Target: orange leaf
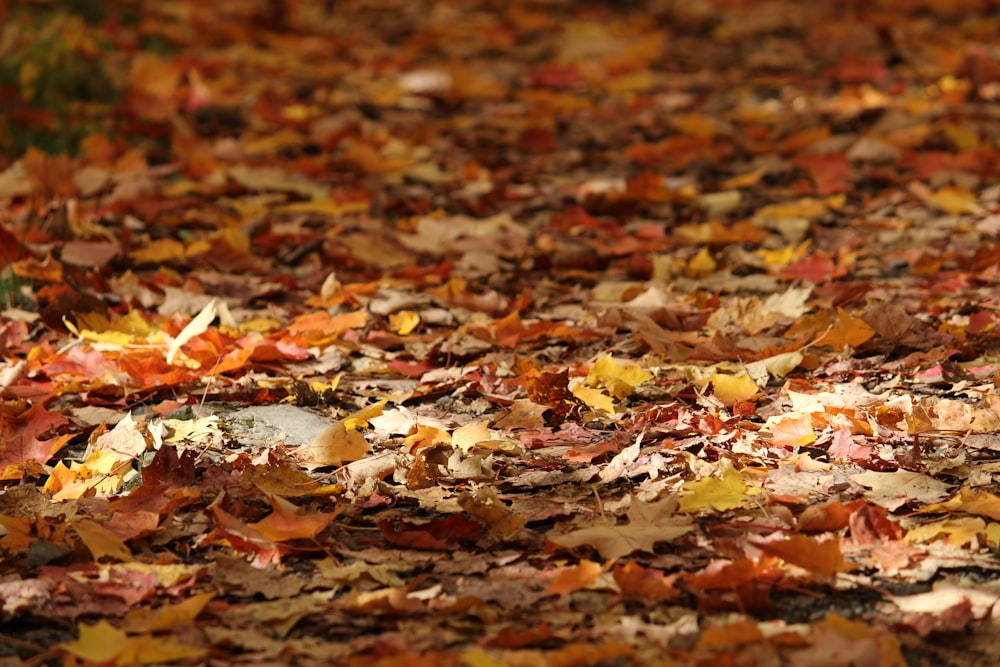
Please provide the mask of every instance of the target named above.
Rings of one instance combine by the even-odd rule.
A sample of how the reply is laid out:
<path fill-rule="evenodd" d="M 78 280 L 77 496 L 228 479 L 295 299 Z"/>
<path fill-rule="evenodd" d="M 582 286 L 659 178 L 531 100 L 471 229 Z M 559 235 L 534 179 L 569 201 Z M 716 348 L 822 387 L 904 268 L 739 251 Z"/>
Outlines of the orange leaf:
<path fill-rule="evenodd" d="M 604 568 L 598 563 L 584 559 L 576 566 L 567 567 L 562 569 L 555 580 L 544 590 L 544 595 L 558 595 L 564 597 L 595 582 L 600 575 L 604 572 Z"/>
<path fill-rule="evenodd" d="M 337 514 L 331 512 L 327 513 L 299 514 L 297 507 L 285 500 L 275 497 L 270 501 L 274 511 L 262 520 L 248 525 L 274 542 L 279 542 L 300 539 L 313 539 L 332 522 Z"/>
<path fill-rule="evenodd" d="M 790 448 L 807 445 L 815 441 L 816 437 L 810 415 L 806 414 L 799 416 L 786 416 L 769 424 L 769 428 L 772 434 L 774 444 L 781 447 Z"/>
<path fill-rule="evenodd" d="M 834 576 L 838 573 L 849 571 L 852 567 L 843 557 L 839 538 L 824 541 L 820 541 L 804 535 L 794 535 L 787 539 L 780 541 L 762 542 L 754 541 L 753 545 L 765 552 L 783 559 L 787 562 L 823 576 Z"/>
<path fill-rule="evenodd" d="M 703 631 L 698 643 L 698 649 L 706 649 L 731 647 L 755 643 L 764 639 L 764 635 L 756 623 L 749 621 L 741 621 L 724 626 L 707 628 Z"/>
<path fill-rule="evenodd" d="M 839 501 L 831 501 L 826 503 L 807 506 L 798 519 L 797 526 L 800 531 L 821 532 L 840 530 L 848 525 L 851 510 Z"/>
<path fill-rule="evenodd" d="M 871 338 L 876 332 L 863 319 L 854 316 L 838 307 L 837 312 L 837 320 L 830 329 L 818 336 L 814 344 L 826 346 L 831 346 L 835 349 L 840 349 L 846 346 L 855 348 Z"/>
<path fill-rule="evenodd" d="M 613 576 L 623 595 L 645 599 L 660 601 L 676 599 L 682 594 L 673 584 L 678 575 L 666 576 L 660 571 L 652 568 L 646 568 L 636 563 L 630 561 L 622 566 L 615 566 Z"/>

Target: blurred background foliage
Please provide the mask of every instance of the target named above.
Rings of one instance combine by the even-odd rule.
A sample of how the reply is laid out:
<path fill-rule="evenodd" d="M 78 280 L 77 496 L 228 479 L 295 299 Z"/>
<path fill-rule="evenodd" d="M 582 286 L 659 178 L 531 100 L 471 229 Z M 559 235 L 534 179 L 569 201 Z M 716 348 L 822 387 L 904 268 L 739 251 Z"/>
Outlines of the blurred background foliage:
<path fill-rule="evenodd" d="M 116 15 L 109 14 L 108 3 L 85 0 L 71 0 L 58 2 L 13 2 L 0 9 L 4 15 L 0 15 L 0 99 L 4 99 L 4 109 L 0 116 L 0 155 L 9 160 L 21 155 L 30 145 L 50 154 L 63 153 L 76 154 L 82 139 L 91 133 L 112 131 L 113 107 L 120 101 L 127 58 L 121 47 L 108 39 L 109 32 L 106 22 L 128 20 L 128 13 L 116 2 Z"/>

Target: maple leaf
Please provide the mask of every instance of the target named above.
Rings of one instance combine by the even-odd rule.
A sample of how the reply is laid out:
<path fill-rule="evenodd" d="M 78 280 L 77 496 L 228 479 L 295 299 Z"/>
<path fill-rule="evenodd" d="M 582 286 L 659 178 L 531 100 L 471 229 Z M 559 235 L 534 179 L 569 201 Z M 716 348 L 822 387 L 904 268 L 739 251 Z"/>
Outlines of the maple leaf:
<path fill-rule="evenodd" d="M 703 511 L 711 508 L 721 512 L 743 506 L 751 497 L 760 493 L 760 487 L 746 487 L 741 476 L 728 460 L 722 459 L 719 464 L 723 477 L 705 477 L 699 480 L 687 482 L 683 485 L 678 510 L 687 513 Z"/>
<path fill-rule="evenodd" d="M 755 540 L 751 543 L 765 552 L 779 557 L 788 562 L 825 577 L 831 577 L 850 570 L 854 567 L 844 559 L 839 538 L 835 538 L 822 541 L 803 535 L 793 535 L 785 539 L 766 541 Z"/>
<path fill-rule="evenodd" d="M 126 633 L 114 627 L 103 619 L 92 625 L 81 623 L 78 628 L 79 638 L 73 641 L 61 644 L 60 648 L 79 658 L 94 664 L 106 664 L 111 663 L 128 648 L 130 642 Z"/>
<path fill-rule="evenodd" d="M 298 539 L 315 539 L 318 534 L 327 528 L 337 515 L 331 512 L 325 513 L 304 514 L 293 504 L 279 497 L 271 497 L 272 513 L 262 520 L 248 525 L 250 527 L 274 542 L 280 542 Z"/>
<path fill-rule="evenodd" d="M 857 347 L 872 337 L 876 332 L 864 320 L 838 308 L 837 313 L 837 321 L 825 331 L 818 336 L 814 344 L 829 346 L 839 349 L 845 346 L 852 347 Z"/>
<path fill-rule="evenodd" d="M 851 480 L 870 489 L 864 496 L 870 500 L 891 510 L 909 502 L 933 503 L 944 499 L 949 493 L 949 485 L 925 474 L 900 470 L 889 473 L 868 471 L 850 476 Z"/>
<path fill-rule="evenodd" d="M 39 403 L 35 403 L 25 410 L 23 405 L 11 404 L 0 404 L 0 471 L 2 479 L 18 479 L 25 473 L 24 465 L 30 462 L 45 463 L 61 449 L 71 438 L 72 434 L 61 435 L 48 439 L 39 439 L 45 434 L 66 424 L 68 420 L 60 414 L 48 411 Z"/>
<path fill-rule="evenodd" d="M 677 600 L 682 594 L 681 590 L 673 585 L 679 575 L 666 576 L 661 572 L 652 568 L 646 568 L 636 563 L 630 561 L 623 565 L 615 566 L 613 570 L 613 576 L 623 595 L 658 601 Z"/>
<path fill-rule="evenodd" d="M 960 547 L 967 544 L 974 544 L 980 535 L 986 533 L 986 522 L 977 517 L 962 517 L 951 519 L 946 519 L 913 527 L 906 532 L 906 539 L 913 542 L 928 542 L 942 536 L 945 542 L 953 547 Z"/>
<path fill-rule="evenodd" d="M 254 566 L 262 568 L 280 563 L 280 550 L 277 544 L 261 532 L 245 524 L 236 517 L 223 510 L 220 506 L 223 497 L 221 493 L 209 508 L 216 522 L 215 530 L 206 537 L 206 541 L 213 537 L 221 538 L 240 551 L 254 555 Z"/>
<path fill-rule="evenodd" d="M 124 632 L 113 627 L 106 620 L 101 620 L 92 626 L 84 623 L 79 624 L 79 639 L 58 645 L 61 649 L 92 664 L 109 664 L 122 665 L 167 663 L 176 661 L 196 659 L 204 656 L 204 649 L 180 643 L 168 638 L 157 637 L 147 634 L 131 637 Z"/>
<path fill-rule="evenodd" d="M 984 109 L 1000 99 L 1000 57 L 986 42 L 993 25 L 944 2 L 893 3 L 892 25 L 830 3 L 775 1 L 764 18 L 754 2 L 697 3 L 684 9 L 684 23 L 710 24 L 719 44 L 702 43 L 694 73 L 664 75 L 662 61 L 691 62 L 691 41 L 639 3 L 451 3 L 433 0 L 387 12 L 366 11 L 363 3 L 190 3 L 184 15 L 142 0 L 125 3 L 0 3 L 0 98 L 0 452 L 0 545 L 8 555 L 3 611 L 26 630 L 17 650 L 23 659 L 45 637 L 23 622 L 106 618 L 56 649 L 67 663 L 120 665 L 206 662 L 208 644 L 220 656 L 286 656 L 362 665 L 641 663 L 664 653 L 695 665 L 772 663 L 903 667 L 899 628 L 912 655 L 952 656 L 939 639 L 987 620 L 997 595 L 961 583 L 966 574 L 990 574 L 1000 542 L 1000 498 L 984 491 L 1000 426 L 995 285 L 1000 281 L 996 173 L 1000 132 Z M 930 594 L 889 598 L 849 620 L 834 614 L 806 624 L 768 598 L 789 583 L 809 596 L 850 598 L 864 582 L 844 575 L 856 561 L 876 580 L 941 579 Z M 210 415 L 230 401 L 255 409 L 281 400 L 339 412 L 331 423 L 288 435 L 299 447 L 290 461 L 277 443 L 249 438 L 237 420 L 173 419 L 176 408 Z M 471 619 L 493 628 L 484 639 L 440 630 Z M 598 559 L 553 564 L 552 548 Z M 336 467 L 333 485 L 307 472 L 320 464 Z M 932 23 L 939 49 L 914 41 Z"/>
<path fill-rule="evenodd" d="M 638 551 L 653 552 L 656 543 L 675 539 L 688 533 L 694 529 L 694 525 L 688 518 L 671 516 L 678 505 L 675 499 L 669 498 L 655 503 L 642 503 L 635 500 L 627 515 L 630 520 L 624 524 L 597 525 L 578 529 L 558 535 L 548 534 L 547 539 L 554 543 L 571 549 L 583 546 L 594 547 L 603 558 L 610 561 Z"/>
<path fill-rule="evenodd" d="M 591 387 L 600 387 L 605 389 L 611 397 L 621 400 L 629 396 L 637 386 L 653 378 L 653 374 L 641 368 L 640 364 L 618 361 L 609 354 L 596 362 L 589 371 L 586 380 Z"/>
<path fill-rule="evenodd" d="M 216 596 L 213 592 L 195 594 L 177 604 L 167 605 L 154 609 L 140 608 L 134 608 L 126 615 L 122 622 L 122 629 L 133 634 L 161 632 L 192 624 L 208 603 Z"/>
<path fill-rule="evenodd" d="M 587 560 L 583 560 L 577 565 L 560 569 L 557 576 L 544 591 L 544 595 L 557 595 L 564 597 L 595 582 L 605 570 L 600 564 Z"/>
<path fill-rule="evenodd" d="M 90 552 L 95 561 L 107 557 L 123 562 L 127 562 L 133 559 L 131 551 L 119 537 L 96 522 L 87 518 L 73 522 L 73 527 L 80 538 Z"/>
<path fill-rule="evenodd" d="M 726 375 L 718 373 L 712 374 L 708 380 L 712 386 L 713 395 L 729 408 L 739 402 L 748 401 L 759 393 L 759 389 L 756 383 L 746 372 L 735 375 Z"/>
<path fill-rule="evenodd" d="M 961 511 L 971 514 L 985 517 L 1000 521 L 1000 496 L 985 491 L 981 492 L 974 492 L 964 487 L 960 494 L 943 502 L 924 505 L 921 509 L 921 513 L 937 513 Z"/>

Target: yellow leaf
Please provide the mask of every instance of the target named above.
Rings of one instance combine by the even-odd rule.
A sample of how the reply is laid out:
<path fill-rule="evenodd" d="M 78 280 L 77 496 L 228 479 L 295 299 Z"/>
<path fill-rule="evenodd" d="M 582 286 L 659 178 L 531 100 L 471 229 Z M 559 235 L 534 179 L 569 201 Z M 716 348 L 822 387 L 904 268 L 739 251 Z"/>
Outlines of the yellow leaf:
<path fill-rule="evenodd" d="M 696 255 L 690 259 L 687 265 L 687 272 L 692 275 L 697 276 L 709 274 L 715 271 L 718 265 L 709 252 L 707 247 L 702 247 Z"/>
<path fill-rule="evenodd" d="M 160 332 L 149 324 L 137 310 L 130 310 L 127 314 L 120 319 L 111 326 L 111 330 L 128 334 L 133 337 L 147 339 L 160 333 Z"/>
<path fill-rule="evenodd" d="M 922 509 L 922 513 L 948 513 L 959 511 L 985 517 L 996 520 L 1000 520 L 1000 496 L 987 492 L 972 492 L 967 489 L 962 489 L 961 494 L 944 502 L 931 505 L 925 505 Z"/>
<path fill-rule="evenodd" d="M 317 465 L 326 465 L 339 466 L 363 458 L 370 450 L 370 446 L 362 432 L 353 428 L 348 430 L 345 425 L 346 419 L 336 422 L 326 429 L 306 447 L 307 462 Z"/>
<path fill-rule="evenodd" d="M 309 464 L 338 466 L 363 458 L 371 449 L 362 430 L 369 426 L 368 420 L 381 415 L 384 407 L 388 399 L 384 399 L 354 413 L 333 424 L 322 432 L 308 445 L 302 450 L 304 457 Z"/>
<path fill-rule="evenodd" d="M 713 388 L 713 395 L 729 408 L 737 402 L 749 400 L 759 392 L 759 388 L 751 377 L 745 371 L 737 375 L 727 375 L 716 373 L 709 378 Z"/>
<path fill-rule="evenodd" d="M 307 201 L 300 201 L 276 207 L 275 211 L 286 213 L 317 213 L 321 215 L 327 215 L 334 219 L 347 215 L 355 215 L 361 213 L 367 213 L 371 206 L 370 202 L 362 201 L 336 202 L 328 198 L 323 199 L 314 199 Z"/>
<path fill-rule="evenodd" d="M 728 179 L 721 184 L 721 188 L 726 190 L 731 189 L 750 187 L 755 186 L 759 181 L 768 172 L 764 169 L 760 168 Z"/>
<path fill-rule="evenodd" d="M 571 393 L 579 399 L 589 407 L 609 413 L 615 413 L 615 407 L 614 400 L 602 391 L 592 388 L 579 385 L 571 388 Z"/>
<path fill-rule="evenodd" d="M 943 187 L 931 195 L 929 203 L 944 212 L 955 215 L 966 214 L 978 214 L 982 209 L 975 194 L 968 190 L 952 187 Z"/>
<path fill-rule="evenodd" d="M 409 435 L 404 439 L 404 443 L 410 453 L 414 453 L 420 449 L 438 444 L 450 444 L 452 441 L 452 436 L 445 430 L 426 424 L 417 424 L 415 432 Z"/>
<path fill-rule="evenodd" d="M 129 549 L 119 537 L 89 518 L 76 521 L 72 524 L 78 535 L 92 555 L 95 561 L 107 556 L 119 561 L 127 562 L 132 560 L 132 555 Z"/>
<path fill-rule="evenodd" d="M 129 642 L 126 633 L 112 626 L 106 621 L 102 619 L 93 625 L 79 624 L 79 639 L 61 644 L 59 647 L 71 654 L 91 664 L 103 664 L 112 662 L 118 656 L 127 649 Z"/>
<path fill-rule="evenodd" d="M 146 607 L 136 607 L 128 612 L 122 622 L 123 630 L 134 633 L 146 633 L 170 630 L 191 624 L 215 595 L 214 593 L 201 593 L 192 596 L 177 604 L 164 606 L 154 609 Z"/>
<path fill-rule="evenodd" d="M 472 647 L 463 651 L 460 656 L 460 660 L 463 667 L 505 667 L 507 663 L 504 663 L 497 660 L 484 650 L 477 647 Z"/>
<path fill-rule="evenodd" d="M 803 353 L 799 351 L 792 351 L 778 354 L 761 360 L 760 363 L 770 376 L 780 378 L 785 376 L 801 364 L 804 359 Z"/>
<path fill-rule="evenodd" d="M 184 244 L 172 238 L 163 238 L 165 239 L 155 240 L 150 242 L 144 247 L 136 250 L 131 253 L 132 260 L 137 264 L 162 264 L 173 260 L 185 258 L 186 250 Z"/>
<path fill-rule="evenodd" d="M 78 334 L 83 339 L 116 347 L 122 348 L 128 345 L 132 342 L 132 336 L 125 333 L 113 331 L 96 332 L 89 329 L 81 329 Z"/>
<path fill-rule="evenodd" d="M 696 512 L 713 508 L 718 511 L 724 511 L 742 506 L 747 500 L 748 496 L 755 495 L 761 492 L 759 488 L 748 488 L 743 482 L 740 473 L 734 469 L 728 460 L 723 459 L 720 463 L 723 468 L 723 478 L 707 477 L 700 480 L 687 482 L 682 486 L 682 495 L 679 501 L 678 510 L 682 512 Z"/>
<path fill-rule="evenodd" d="M 769 267 L 782 268 L 790 264 L 794 261 L 804 258 L 808 252 L 812 242 L 808 239 L 798 244 L 790 244 L 782 248 L 774 250 L 762 249 L 755 250 L 755 254 L 762 258 L 764 265 Z"/>
<path fill-rule="evenodd" d="M 653 375 L 634 362 L 624 362 L 613 359 L 612 355 L 608 354 L 593 365 L 587 376 L 587 384 L 592 387 L 604 387 L 613 398 L 622 399 L 630 395 L 635 387 L 651 379 Z"/>
<path fill-rule="evenodd" d="M 657 84 L 653 72 L 643 69 L 629 73 L 618 76 L 612 77 L 606 81 L 606 87 L 610 92 L 619 93 L 637 93 L 646 91 Z"/>
<path fill-rule="evenodd" d="M 995 551 L 1000 547 L 1000 523 L 991 522 L 987 525 L 986 532 L 986 541 L 988 546 Z"/>
<path fill-rule="evenodd" d="M 960 547 L 973 543 L 980 533 L 986 532 L 987 528 L 986 522 L 978 517 L 957 517 L 933 522 L 915 527 L 907 532 L 906 539 L 912 542 L 930 542 L 940 537 L 944 537 L 947 544 L 953 547 Z"/>
<path fill-rule="evenodd" d="M 962 125 L 951 123 L 942 125 L 941 129 L 962 153 L 975 148 L 979 143 L 979 138 L 978 127 Z"/>
<path fill-rule="evenodd" d="M 852 620 L 835 613 L 830 613 L 823 620 L 816 624 L 816 627 L 821 627 L 841 637 L 855 641 L 859 641 L 864 640 L 871 636 L 872 632 L 870 627 L 864 623 Z"/>
<path fill-rule="evenodd" d="M 399 335 L 404 336 L 413 332 L 420 323 L 420 316 L 415 312 L 406 310 L 398 313 L 394 313 L 389 316 L 389 323 L 390 329 Z"/>
<path fill-rule="evenodd" d="M 825 205 L 832 210 L 840 210 L 846 203 L 846 195 L 843 193 L 837 193 L 827 197 L 823 200 Z"/>
<path fill-rule="evenodd" d="M 150 634 L 145 634 L 130 639 L 125 651 L 118 658 L 117 663 L 121 665 L 129 665 L 140 664 L 144 665 L 163 664 L 183 660 L 189 660 L 204 657 L 206 650 L 179 643 L 167 637 L 154 636 Z"/>
<path fill-rule="evenodd" d="M 700 137 L 711 137 L 718 133 L 719 129 L 717 121 L 707 116 L 699 114 L 687 114 L 685 115 L 676 115 L 668 118 L 668 122 L 673 125 L 684 134 Z"/>
<path fill-rule="evenodd" d="M 368 421 L 374 418 L 382 415 L 384 408 L 389 399 L 384 399 L 357 411 L 344 419 L 345 424 L 349 428 L 366 428 L 369 426 Z"/>

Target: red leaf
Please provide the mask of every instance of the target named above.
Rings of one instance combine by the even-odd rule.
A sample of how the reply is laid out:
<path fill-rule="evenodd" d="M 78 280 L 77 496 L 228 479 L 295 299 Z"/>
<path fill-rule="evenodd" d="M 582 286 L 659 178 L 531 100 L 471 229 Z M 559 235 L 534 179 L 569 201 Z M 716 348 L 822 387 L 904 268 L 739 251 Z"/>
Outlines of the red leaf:
<path fill-rule="evenodd" d="M 61 414 L 47 411 L 39 402 L 24 411 L 22 403 L 0 405 L 0 479 L 19 479 L 24 473 L 23 465 L 31 461 L 44 464 L 54 456 L 71 438 L 70 434 L 43 439 L 44 435 L 68 423 Z"/>
<path fill-rule="evenodd" d="M 388 541 L 399 546 L 411 548 L 440 551 L 454 549 L 463 543 L 476 542 L 482 538 L 484 530 L 482 526 L 463 514 L 457 514 L 449 517 L 432 521 L 425 524 L 417 524 L 405 521 L 395 521 L 383 520 L 378 523 L 383 534 Z"/>

